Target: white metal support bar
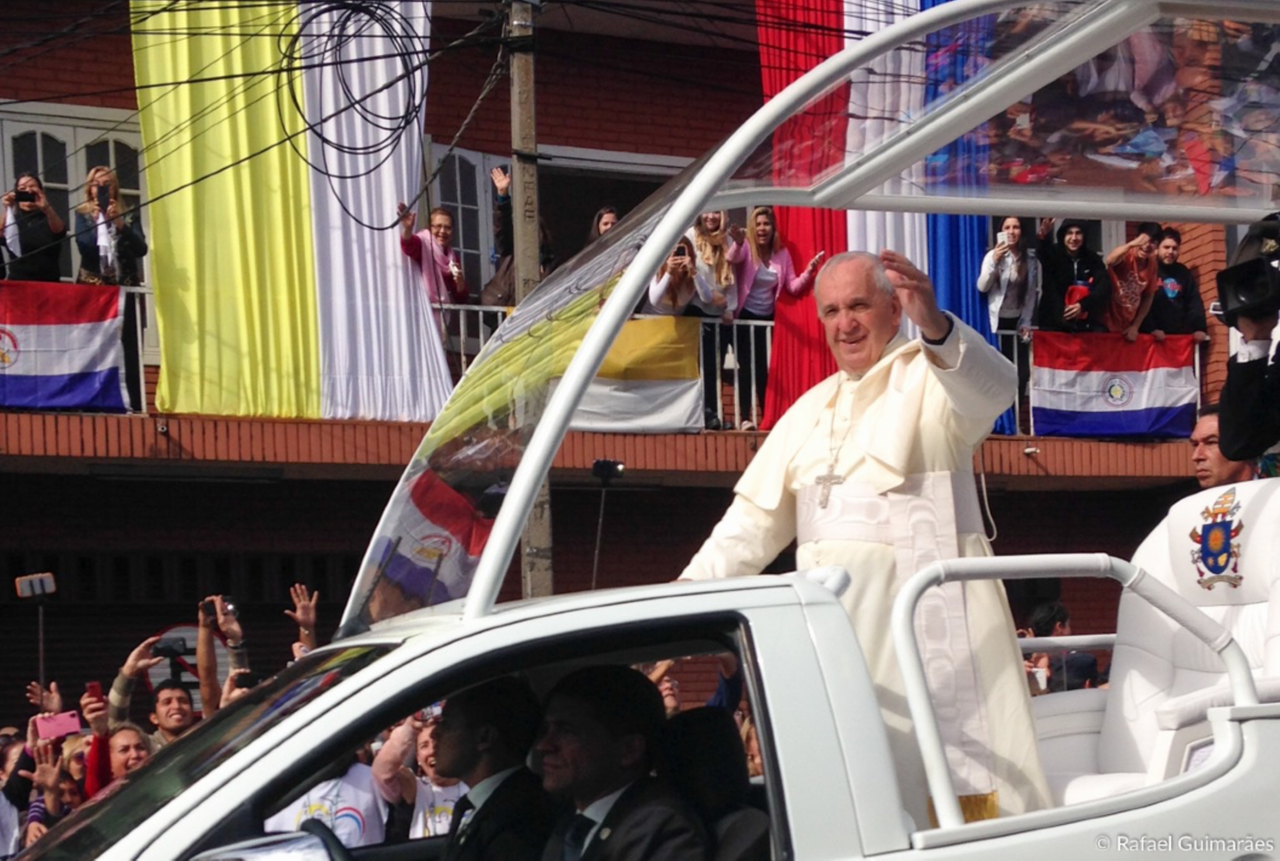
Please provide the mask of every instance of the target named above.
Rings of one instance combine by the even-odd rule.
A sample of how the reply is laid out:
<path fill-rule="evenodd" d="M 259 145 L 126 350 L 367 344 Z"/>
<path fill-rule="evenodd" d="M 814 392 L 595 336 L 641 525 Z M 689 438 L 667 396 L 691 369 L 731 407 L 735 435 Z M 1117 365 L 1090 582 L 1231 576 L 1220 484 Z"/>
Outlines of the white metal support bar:
<path fill-rule="evenodd" d="M 1114 579 L 1170 617 L 1221 657 L 1227 670 L 1236 706 L 1258 705 L 1258 695 L 1246 656 L 1229 632 L 1173 591 L 1133 564 L 1102 554 L 1059 554 L 952 559 L 933 563 L 911 577 L 901 588 L 892 609 L 892 631 L 908 702 L 924 764 L 929 790 L 941 828 L 960 827 L 964 821 L 926 682 L 923 662 L 915 637 L 914 615 L 918 601 L 929 588 L 947 583 L 990 579 L 1081 578 L 1088 577 Z"/>

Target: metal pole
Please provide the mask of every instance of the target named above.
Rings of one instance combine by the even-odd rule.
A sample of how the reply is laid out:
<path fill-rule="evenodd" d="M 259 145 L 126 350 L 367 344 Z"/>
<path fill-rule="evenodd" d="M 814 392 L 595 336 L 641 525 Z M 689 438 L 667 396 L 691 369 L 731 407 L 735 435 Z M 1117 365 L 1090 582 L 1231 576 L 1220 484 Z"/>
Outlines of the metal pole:
<path fill-rule="evenodd" d="M 43 691 L 46 685 L 45 665 L 44 612 L 44 598 L 37 598 L 38 618 L 38 673 L 39 685 Z"/>
<path fill-rule="evenodd" d="M 524 0 L 514 0 L 509 15 L 508 44 L 510 52 L 512 148 L 512 219 L 514 235 L 514 256 L 515 299 L 518 303 L 531 293 L 540 282 L 540 269 L 533 38 L 533 4 Z M 534 500 L 521 540 L 522 594 L 525 598 L 549 595 L 554 591 L 552 564 L 552 537 L 549 479 L 543 481 Z"/>
<path fill-rule="evenodd" d="M 597 586 L 597 577 L 603 526 L 603 522 L 607 489 L 607 485 L 601 488 L 601 496 L 599 512 L 597 533 L 595 545 L 591 585 L 591 590 L 594 591 Z"/>

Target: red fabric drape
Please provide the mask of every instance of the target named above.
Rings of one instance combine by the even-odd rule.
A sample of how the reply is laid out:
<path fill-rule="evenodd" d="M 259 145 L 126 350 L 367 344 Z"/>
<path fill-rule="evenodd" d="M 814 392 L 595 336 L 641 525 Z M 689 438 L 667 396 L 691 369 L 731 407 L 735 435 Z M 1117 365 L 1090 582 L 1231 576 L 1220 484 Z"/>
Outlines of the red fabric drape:
<path fill-rule="evenodd" d="M 814 66 L 844 48 L 843 5 L 837 0 L 755 0 L 763 89 L 766 101 Z M 774 345 L 765 397 L 762 428 L 769 429 L 802 393 L 837 370 L 816 317 L 816 307 L 811 290 L 797 298 L 783 291 L 775 308 Z M 791 119 L 775 132 L 773 150 L 786 158 L 775 158 L 774 180 L 781 184 L 805 184 L 843 161 L 847 126 L 848 90 L 845 86 L 809 108 L 803 115 Z M 776 211 L 777 227 L 799 270 L 821 249 L 829 256 L 847 250 L 847 225 L 845 212 L 780 206 Z"/>

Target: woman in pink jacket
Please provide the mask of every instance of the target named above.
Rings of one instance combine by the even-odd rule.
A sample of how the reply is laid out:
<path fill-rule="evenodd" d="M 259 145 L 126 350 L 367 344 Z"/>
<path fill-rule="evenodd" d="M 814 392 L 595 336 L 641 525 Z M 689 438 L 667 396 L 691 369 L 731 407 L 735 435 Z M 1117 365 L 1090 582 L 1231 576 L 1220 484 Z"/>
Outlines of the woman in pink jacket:
<path fill-rule="evenodd" d="M 748 246 L 750 251 L 737 265 L 736 281 L 739 293 L 738 320 L 773 320 L 776 300 L 783 290 L 793 296 L 803 295 L 809 289 L 824 252 L 819 252 L 800 273 L 796 274 L 789 252 L 782 245 L 772 207 L 760 206 L 752 211 L 748 224 Z M 763 326 L 735 326 L 734 352 L 738 366 L 739 415 L 742 430 L 755 430 L 755 415 L 762 414 L 768 371 L 768 334 Z"/>

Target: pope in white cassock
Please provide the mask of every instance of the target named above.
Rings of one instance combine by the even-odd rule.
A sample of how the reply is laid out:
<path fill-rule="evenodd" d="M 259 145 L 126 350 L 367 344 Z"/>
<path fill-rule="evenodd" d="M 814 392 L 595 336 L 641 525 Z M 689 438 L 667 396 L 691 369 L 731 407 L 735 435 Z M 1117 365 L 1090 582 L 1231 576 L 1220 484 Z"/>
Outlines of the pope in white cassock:
<path fill-rule="evenodd" d="M 855 252 L 834 256 L 818 276 L 815 292 L 819 316 L 839 371 L 802 396 L 779 421 L 737 484 L 733 503 L 681 576 L 681 580 L 757 574 L 795 538 L 799 570 L 840 564 L 851 573 L 853 584 L 841 599 L 852 621 L 876 688 L 906 808 L 920 827 L 929 821 L 923 764 L 914 737 L 889 625 L 890 611 L 901 582 L 924 566 L 939 559 L 991 554 L 978 507 L 972 465 L 973 451 L 1015 397 L 1016 368 L 971 328 L 938 308 L 930 279 L 903 256 L 885 250 L 878 256 Z M 932 588 L 918 606 L 915 628 L 964 817 L 971 820 L 1034 810 L 1051 803 L 1037 753 L 1023 664 L 1003 587 L 994 580 Z M 903 311 L 918 327 L 923 337 L 909 341 L 898 332 Z"/>

